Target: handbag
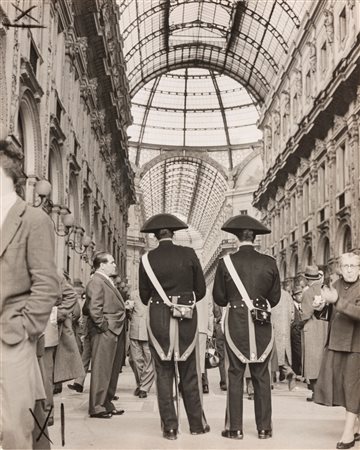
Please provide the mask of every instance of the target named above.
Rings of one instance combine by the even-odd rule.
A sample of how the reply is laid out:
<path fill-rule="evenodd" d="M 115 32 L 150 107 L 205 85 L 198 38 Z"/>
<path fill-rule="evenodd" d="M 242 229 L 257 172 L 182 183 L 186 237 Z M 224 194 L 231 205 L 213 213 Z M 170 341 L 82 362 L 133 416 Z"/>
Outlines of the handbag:
<path fill-rule="evenodd" d="M 142 256 L 142 262 L 145 270 L 149 278 L 156 290 L 159 295 L 165 304 L 170 308 L 172 316 L 180 320 L 185 319 L 191 319 L 193 316 L 193 312 L 195 304 L 189 305 L 184 305 L 170 302 L 165 292 L 159 282 L 155 274 L 152 269 L 148 259 L 148 255 L 146 254 Z M 172 296 L 172 297 L 176 303 L 179 296 Z"/>
<path fill-rule="evenodd" d="M 216 347 L 216 340 L 213 338 L 209 338 L 207 341 L 206 345 L 205 360 L 205 368 L 208 369 L 215 368 L 219 366 L 220 362 L 220 356 L 218 351 Z"/>

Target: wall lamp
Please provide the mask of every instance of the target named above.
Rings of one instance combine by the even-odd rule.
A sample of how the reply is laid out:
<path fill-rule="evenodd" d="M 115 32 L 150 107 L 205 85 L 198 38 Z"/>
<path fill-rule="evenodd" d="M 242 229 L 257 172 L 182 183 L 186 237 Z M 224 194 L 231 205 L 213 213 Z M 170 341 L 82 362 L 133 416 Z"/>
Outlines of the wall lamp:
<path fill-rule="evenodd" d="M 51 191 L 51 183 L 44 179 L 36 182 L 35 191 L 39 197 L 39 201 L 32 206 L 37 207 L 42 207 L 49 215 L 54 225 L 55 232 L 58 236 L 63 237 L 67 236 L 66 241 L 66 245 L 80 255 L 88 262 L 94 250 L 94 246 L 90 237 L 84 234 L 85 230 L 80 226 L 75 225 L 75 219 L 68 207 L 62 205 L 54 204 L 48 197 Z M 55 213 L 60 216 L 63 226 L 63 230 L 59 229 L 57 225 L 51 216 L 51 213 Z M 88 249 L 90 250 L 90 254 L 88 253 Z"/>
<path fill-rule="evenodd" d="M 54 225 L 55 233 L 59 236 L 63 237 L 69 235 L 74 225 L 74 217 L 71 213 L 68 207 L 62 205 L 54 204 L 48 197 L 51 191 L 51 184 L 46 180 L 41 180 L 36 183 L 35 187 L 35 191 L 39 197 L 40 200 L 32 205 L 35 207 L 42 207 L 49 215 Z M 57 225 L 51 216 L 51 213 L 56 213 L 61 217 L 61 221 L 63 225 L 64 229 L 63 231 L 59 230 Z"/>

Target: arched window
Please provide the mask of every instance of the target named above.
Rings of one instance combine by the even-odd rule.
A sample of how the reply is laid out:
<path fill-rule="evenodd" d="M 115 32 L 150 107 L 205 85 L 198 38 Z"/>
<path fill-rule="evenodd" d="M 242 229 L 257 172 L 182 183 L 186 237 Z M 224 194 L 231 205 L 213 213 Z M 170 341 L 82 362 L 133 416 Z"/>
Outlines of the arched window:
<path fill-rule="evenodd" d="M 351 251 L 352 247 L 352 235 L 350 226 L 345 222 L 343 222 L 340 226 L 338 230 L 337 237 L 337 242 L 338 256 L 339 256 L 344 253 Z"/>
<path fill-rule="evenodd" d="M 312 249 L 310 245 L 309 244 L 306 248 L 305 246 L 303 257 L 303 269 L 308 265 L 312 265 Z"/>

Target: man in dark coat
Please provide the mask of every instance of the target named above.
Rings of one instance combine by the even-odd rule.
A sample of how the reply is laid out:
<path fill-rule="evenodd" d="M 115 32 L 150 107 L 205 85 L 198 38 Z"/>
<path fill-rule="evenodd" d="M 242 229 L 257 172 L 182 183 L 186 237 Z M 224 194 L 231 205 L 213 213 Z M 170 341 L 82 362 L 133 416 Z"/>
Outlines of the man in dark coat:
<path fill-rule="evenodd" d="M 180 378 L 180 386 L 189 423 L 191 434 L 201 434 L 211 430 L 206 422 L 202 407 L 201 376 L 199 364 L 197 325 L 197 313 L 196 308 L 192 309 L 192 318 L 173 318 L 171 306 L 164 302 L 152 282 L 142 260 L 139 269 L 139 291 L 142 302 L 149 305 L 148 328 L 150 348 L 155 366 L 159 409 L 163 430 L 163 436 L 169 440 L 177 439 L 178 421 L 173 400 L 173 386 L 175 369 L 177 365 Z M 159 242 L 159 246 L 148 253 L 148 261 L 150 266 L 169 300 L 174 303 L 190 306 L 205 296 L 206 290 L 205 282 L 200 263 L 193 249 L 173 244 L 172 239 L 175 230 L 187 228 L 186 224 L 170 214 L 159 214 L 149 219 L 144 225 L 141 231 L 147 233 L 154 233 Z"/>
<path fill-rule="evenodd" d="M 220 306 L 227 306 L 227 311 L 225 319 L 225 334 L 227 358 L 229 362 L 228 379 L 228 393 L 225 426 L 222 436 L 235 439 L 243 439 L 243 408 L 242 401 L 244 372 L 248 362 L 254 389 L 255 416 L 259 439 L 265 439 L 272 436 L 271 412 L 271 383 L 268 365 L 273 342 L 272 324 L 268 320 L 252 320 L 257 310 L 251 311 L 255 304 L 265 310 L 275 306 L 280 300 L 280 286 L 279 275 L 275 260 L 271 257 L 260 253 L 255 250 L 253 244 L 256 234 L 271 233 L 268 229 L 252 217 L 245 215 L 239 215 L 228 220 L 223 226 L 222 230 L 235 234 L 240 242 L 239 250 L 230 257 L 229 264 L 221 258 L 216 272 L 213 290 L 214 301 Z M 229 272 L 231 262 L 238 276 L 242 282 L 250 298 L 248 307 Z M 261 319 L 263 314 L 260 310 L 261 315 L 256 317 Z"/>
<path fill-rule="evenodd" d="M 89 410 L 90 417 L 101 418 L 110 418 L 114 415 L 122 415 L 125 410 L 117 410 L 112 402 L 116 391 L 117 383 L 124 355 L 125 345 L 125 331 L 124 327 L 125 313 L 125 303 L 120 293 L 113 283 L 110 277 L 116 271 L 116 264 L 112 255 L 100 251 L 95 257 L 93 263 L 95 273 L 88 283 L 86 289 L 86 300 L 83 311 L 89 316 L 88 325 L 88 330 L 91 340 L 91 347 L 92 351 L 91 360 L 92 367 L 90 387 Z"/>
<path fill-rule="evenodd" d="M 294 302 L 294 315 L 293 319 L 291 323 L 291 340 L 292 362 L 292 368 L 296 375 L 300 376 L 302 372 L 302 320 L 301 316 L 302 310 L 301 304 L 302 298 L 302 289 L 299 285 L 294 288 L 292 295 Z"/>

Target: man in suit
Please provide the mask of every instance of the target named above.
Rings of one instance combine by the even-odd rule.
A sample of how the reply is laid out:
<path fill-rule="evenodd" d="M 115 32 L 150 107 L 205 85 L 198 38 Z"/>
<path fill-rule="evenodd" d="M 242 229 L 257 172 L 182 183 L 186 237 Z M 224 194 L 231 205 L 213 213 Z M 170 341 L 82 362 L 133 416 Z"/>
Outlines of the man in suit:
<path fill-rule="evenodd" d="M 0 413 L 2 437 L 0 444 L 4 449 L 15 448 L 19 449 L 32 448 L 32 433 L 35 423 L 30 410 L 34 411 L 36 400 L 46 398 L 36 353 L 37 340 L 44 330 L 52 309 L 60 293 L 59 283 L 54 260 L 54 229 L 51 221 L 44 211 L 29 206 L 15 194 L 15 186 L 22 174 L 21 163 L 18 155 L 10 149 L 7 143 L 2 141 L 0 145 L 0 281 L 0 387 L 1 409 Z"/>
<path fill-rule="evenodd" d="M 187 228 L 186 224 L 171 214 L 159 214 L 150 218 L 144 225 L 141 231 L 145 233 L 154 233 L 159 243 L 158 247 L 148 253 L 148 261 L 143 257 L 139 269 L 139 290 L 142 303 L 149 304 L 148 328 L 151 351 L 155 365 L 158 402 L 164 438 L 172 440 L 177 439 L 178 421 L 173 400 L 173 390 L 174 374 L 177 366 L 180 378 L 180 386 L 189 423 L 191 434 L 200 434 L 208 432 L 211 428 L 207 425 L 202 406 L 201 377 L 199 366 L 197 322 L 197 313 L 194 303 L 204 297 L 206 290 L 205 282 L 200 263 L 193 249 L 186 247 L 175 245 L 172 240 L 174 231 Z M 149 270 L 144 267 L 147 261 L 161 287 L 164 292 L 163 297 L 152 282 L 156 283 Z M 173 316 L 176 302 L 180 306 L 178 310 L 185 315 L 185 308 L 189 310 L 185 317 L 177 318 Z"/>
<path fill-rule="evenodd" d="M 93 260 L 94 274 L 86 286 L 86 300 L 83 311 L 89 316 L 88 325 L 92 351 L 91 358 L 92 369 L 90 386 L 89 413 L 90 417 L 108 419 L 115 415 L 122 415 L 125 410 L 117 410 L 112 402 L 116 391 L 117 383 L 124 355 L 125 345 L 125 330 L 124 326 L 125 314 L 125 303 L 120 293 L 113 283 L 111 276 L 116 272 L 116 264 L 112 255 L 104 252 L 98 252 Z"/>
<path fill-rule="evenodd" d="M 223 437 L 235 439 L 243 439 L 243 382 L 246 363 L 248 363 L 254 388 L 254 396 L 255 416 L 259 439 L 266 439 L 272 437 L 271 408 L 271 384 L 269 368 L 269 361 L 274 338 L 268 312 L 270 307 L 274 307 L 280 300 L 280 286 L 279 275 L 275 260 L 271 257 L 257 252 L 254 248 L 255 235 L 270 233 L 268 229 L 257 220 L 247 215 L 239 215 L 230 219 L 223 225 L 222 230 L 235 234 L 239 240 L 239 250 L 230 256 L 230 262 L 226 259 L 221 259 L 216 271 L 213 292 L 214 301 L 220 306 L 227 307 L 225 319 L 225 336 L 227 357 L 229 364 L 227 405 L 225 423 L 225 429 L 222 433 Z M 244 296 L 239 291 L 235 283 L 236 275 L 241 279 L 250 301 L 244 301 Z M 231 265 L 235 273 L 231 275 Z M 260 309 L 254 311 L 254 305 Z"/>
<path fill-rule="evenodd" d="M 154 371 L 152 358 L 149 346 L 147 329 L 146 325 L 147 309 L 140 299 L 138 289 L 132 293 L 131 297 L 134 303 L 131 315 L 129 334 L 130 342 L 130 349 L 135 377 L 137 382 L 136 395 L 140 398 L 146 398 L 147 394 L 150 390 L 154 380 Z"/>

